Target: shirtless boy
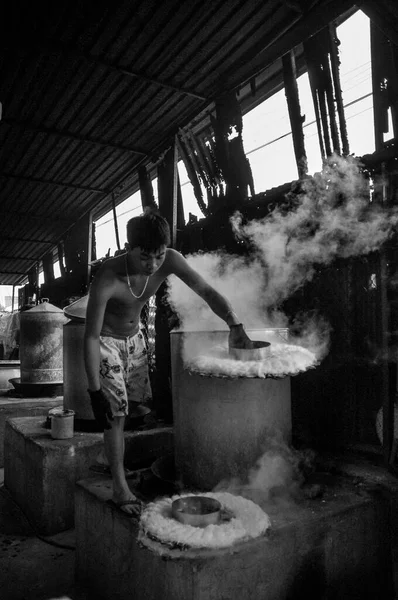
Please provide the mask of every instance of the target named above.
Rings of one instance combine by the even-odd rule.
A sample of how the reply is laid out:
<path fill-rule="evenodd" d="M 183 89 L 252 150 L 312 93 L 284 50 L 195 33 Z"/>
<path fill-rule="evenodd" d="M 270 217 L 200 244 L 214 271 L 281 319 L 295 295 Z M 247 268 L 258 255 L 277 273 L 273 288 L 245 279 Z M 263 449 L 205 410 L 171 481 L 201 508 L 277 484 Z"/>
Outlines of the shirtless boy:
<path fill-rule="evenodd" d="M 170 242 L 170 233 L 167 221 L 155 211 L 147 210 L 143 215 L 133 218 L 128 222 L 126 252 L 104 262 L 93 281 L 90 289 L 86 317 L 84 348 L 85 365 L 92 407 L 95 418 L 104 430 L 104 451 L 111 470 L 113 486 L 112 502 L 130 516 L 140 514 L 140 503 L 128 487 L 124 467 L 124 425 L 130 404 L 147 402 L 151 395 L 144 337 L 139 329 L 141 309 L 169 275 L 174 274 L 206 301 L 209 306 L 230 328 L 229 343 L 236 347 L 250 347 L 251 343 L 227 299 L 210 286 L 187 262 L 180 253 L 167 247 Z"/>

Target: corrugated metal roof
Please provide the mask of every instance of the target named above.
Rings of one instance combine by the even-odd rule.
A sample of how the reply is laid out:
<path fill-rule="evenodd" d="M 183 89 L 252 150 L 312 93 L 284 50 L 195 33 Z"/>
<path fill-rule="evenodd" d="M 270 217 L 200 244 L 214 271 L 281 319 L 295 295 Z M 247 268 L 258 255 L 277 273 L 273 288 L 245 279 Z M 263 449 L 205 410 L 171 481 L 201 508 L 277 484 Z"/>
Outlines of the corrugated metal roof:
<path fill-rule="evenodd" d="M 228 90 L 235 89 L 260 73 L 262 83 L 275 74 L 272 62 L 353 5 L 347 0 L 186 0 L 103 2 L 59 0 L 51 3 L 12 3 L 10 17 L 0 38 L 0 99 L 3 111 L 0 126 L 0 284 L 15 284 L 65 233 L 78 219 L 92 209 L 102 212 L 111 207 L 110 193 L 114 190 L 118 202 L 126 198 L 137 184 L 136 168 L 141 164 L 153 165 L 161 152 L 167 148 L 177 130 L 206 109 L 211 109 L 213 100 Z"/>

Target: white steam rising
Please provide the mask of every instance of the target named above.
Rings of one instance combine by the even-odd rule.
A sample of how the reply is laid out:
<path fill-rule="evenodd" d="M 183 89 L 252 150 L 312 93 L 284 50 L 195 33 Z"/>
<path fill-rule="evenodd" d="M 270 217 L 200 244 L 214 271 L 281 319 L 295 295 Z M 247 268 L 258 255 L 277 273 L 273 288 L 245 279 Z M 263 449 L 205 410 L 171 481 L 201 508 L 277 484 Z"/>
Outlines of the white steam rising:
<path fill-rule="evenodd" d="M 283 501 L 291 501 L 298 497 L 300 489 L 304 481 L 304 463 L 313 458 L 306 452 L 301 453 L 286 444 L 276 433 L 272 431 L 268 438 L 268 448 L 260 457 L 251 470 L 245 475 L 220 482 L 213 491 L 224 491 L 245 497 L 259 504 L 272 500 Z"/>
<path fill-rule="evenodd" d="M 249 240 L 254 250 L 250 259 L 218 253 L 198 254 L 189 256 L 187 260 L 209 283 L 229 300 L 246 328 L 287 327 L 287 316 L 274 310 L 277 306 L 314 277 L 316 265 L 327 265 L 337 258 L 345 258 L 363 255 L 376 250 L 391 236 L 398 221 L 398 211 L 370 202 L 368 181 L 361 172 L 358 160 L 352 157 L 344 158 L 334 156 L 326 163 L 322 172 L 303 182 L 301 191 L 294 198 L 293 208 L 288 211 L 277 208 L 265 218 L 244 223 L 241 215 L 237 213 L 230 219 L 236 237 Z M 180 318 L 183 329 L 204 331 L 225 328 L 223 323 L 198 296 L 177 278 L 172 277 L 170 283 L 170 301 Z M 299 343 L 311 350 L 320 359 L 327 353 L 329 327 L 324 322 L 311 318 L 309 322 L 301 317 L 303 326 Z"/>
<path fill-rule="evenodd" d="M 304 181 L 302 191 L 296 198 L 298 202 L 295 208 L 287 213 L 276 209 L 264 219 L 243 225 L 241 216 L 237 213 L 232 220 L 233 227 L 237 236 L 250 239 L 265 267 L 265 273 L 267 300 L 268 305 L 278 304 L 313 278 L 315 265 L 327 265 L 337 258 L 345 258 L 367 254 L 378 249 L 391 235 L 398 222 L 397 212 L 369 202 L 369 190 L 368 183 L 360 170 L 358 160 L 353 158 L 344 158 L 334 156 L 325 166 L 324 170 L 313 178 Z"/>

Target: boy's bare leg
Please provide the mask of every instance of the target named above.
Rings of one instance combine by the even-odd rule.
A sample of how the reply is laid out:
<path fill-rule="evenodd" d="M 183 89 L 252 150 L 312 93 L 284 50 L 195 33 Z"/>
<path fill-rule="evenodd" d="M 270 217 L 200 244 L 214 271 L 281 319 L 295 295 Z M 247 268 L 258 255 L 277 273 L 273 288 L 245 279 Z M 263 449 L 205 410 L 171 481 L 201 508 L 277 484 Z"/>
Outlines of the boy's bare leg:
<path fill-rule="evenodd" d="M 113 491 L 112 500 L 117 503 L 129 500 L 136 500 L 127 483 L 124 468 L 124 452 L 125 448 L 124 437 L 124 427 L 125 417 L 114 417 L 111 429 L 104 431 L 104 444 L 105 452 L 111 471 L 113 483 Z M 139 513 L 139 508 L 132 505 L 123 506 L 123 510 L 128 513 Z"/>

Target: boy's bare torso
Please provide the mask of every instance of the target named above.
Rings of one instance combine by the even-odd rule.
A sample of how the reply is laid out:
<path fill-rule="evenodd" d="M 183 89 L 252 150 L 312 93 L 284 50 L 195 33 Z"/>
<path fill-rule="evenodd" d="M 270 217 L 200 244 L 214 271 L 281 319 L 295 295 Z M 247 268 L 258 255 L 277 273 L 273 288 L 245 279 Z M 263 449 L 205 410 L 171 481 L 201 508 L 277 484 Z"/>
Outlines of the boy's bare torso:
<path fill-rule="evenodd" d="M 171 261 L 167 252 L 166 257 L 160 268 L 152 275 L 148 277 L 143 275 L 130 275 L 130 285 L 135 295 L 140 296 L 146 284 L 145 293 L 138 299 L 133 296 L 127 283 L 125 256 L 121 255 L 106 261 L 103 267 L 103 272 L 98 276 L 106 277 L 112 287 L 111 294 L 106 306 L 101 334 L 128 336 L 134 335 L 138 332 L 141 310 L 148 300 L 158 289 L 163 282 L 171 273 Z"/>

